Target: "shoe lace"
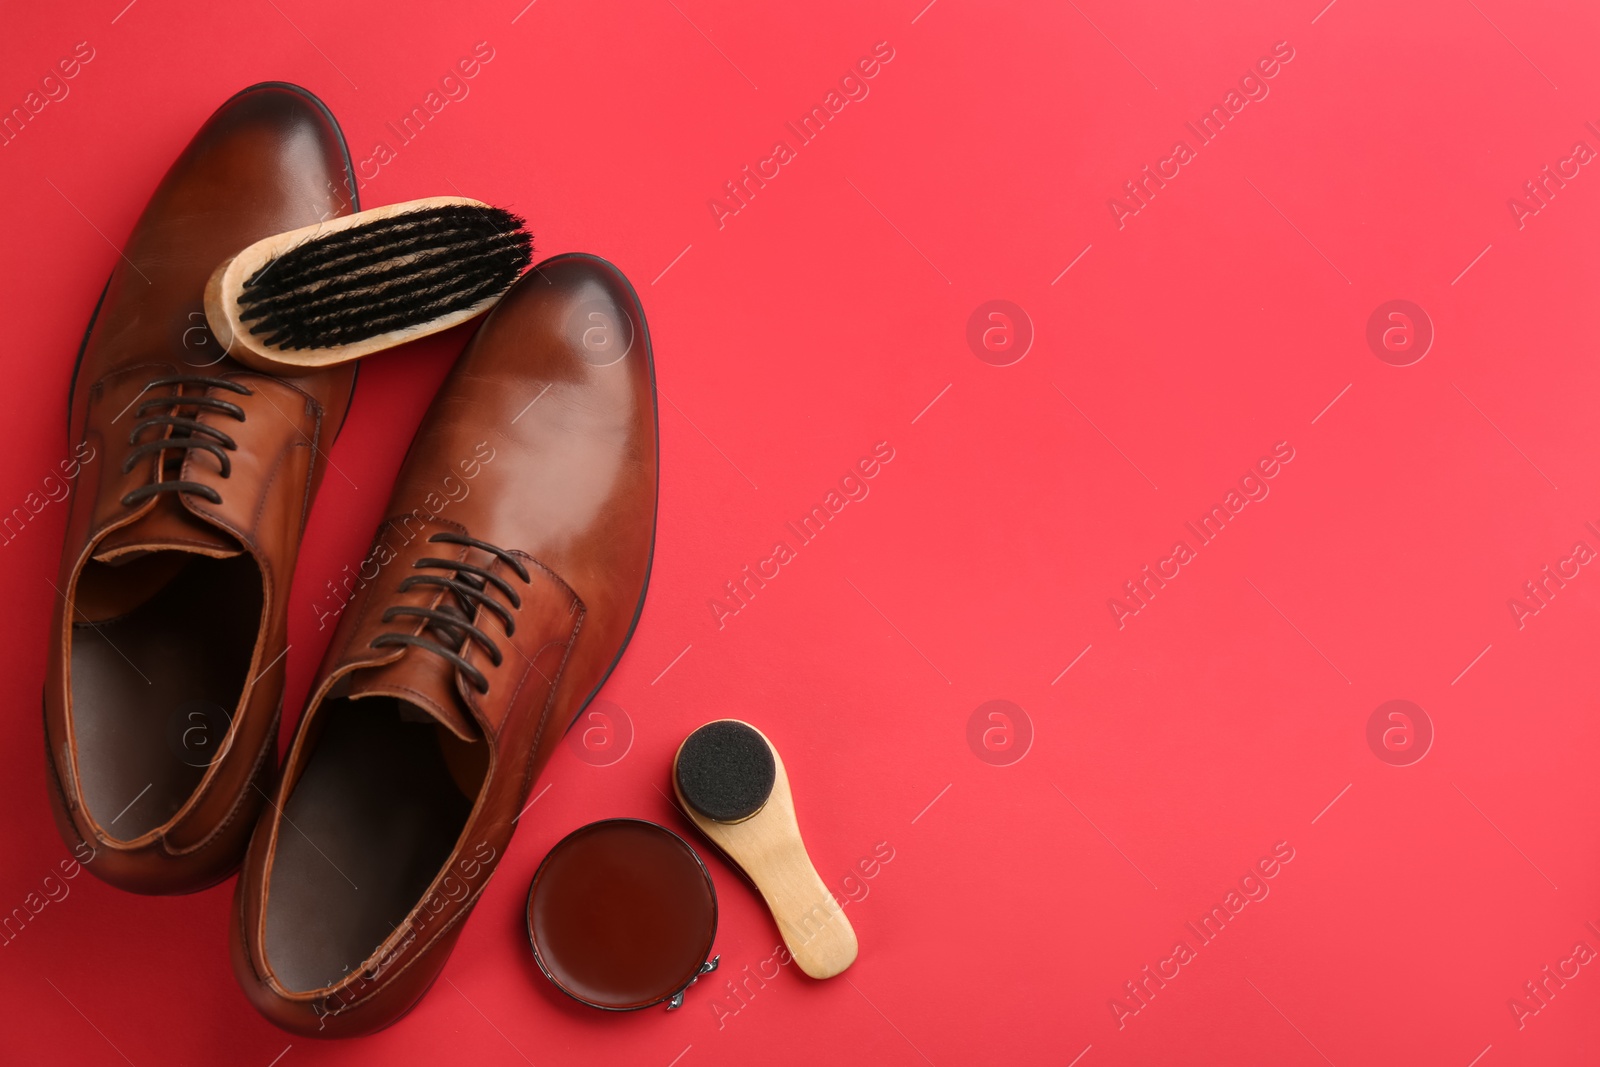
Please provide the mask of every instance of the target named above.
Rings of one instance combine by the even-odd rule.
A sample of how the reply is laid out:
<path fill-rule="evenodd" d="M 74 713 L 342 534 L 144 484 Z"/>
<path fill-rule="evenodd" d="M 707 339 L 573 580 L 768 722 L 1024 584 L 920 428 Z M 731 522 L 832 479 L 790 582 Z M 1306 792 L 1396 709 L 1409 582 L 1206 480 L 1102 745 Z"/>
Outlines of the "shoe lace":
<path fill-rule="evenodd" d="M 381 621 L 387 623 L 404 616 L 428 619 L 422 634 L 384 633 L 373 638 L 368 647 L 379 648 L 399 645 L 422 648 L 441 656 L 457 667 L 480 695 L 488 690 L 488 679 L 457 652 L 466 638 L 482 647 L 495 667 L 499 667 L 504 658 L 493 638 L 470 622 L 479 604 L 497 614 L 508 638 L 516 632 L 512 610 L 521 608 L 521 597 L 507 581 L 486 569 L 461 561 L 427 557 L 414 561 L 415 569 L 440 571 L 444 573 L 408 576 L 397 589 L 400 593 L 421 585 L 441 587 L 454 595 L 454 602 L 445 599 L 437 609 L 396 605 L 386 610 Z M 432 535 L 427 542 L 464 545 L 487 552 L 505 562 L 526 585 L 532 582 L 528 571 L 511 553 L 489 543 L 466 536 L 445 532 Z M 488 594 L 491 586 L 501 592 L 510 604 L 510 608 Z"/>
<path fill-rule="evenodd" d="M 187 492 L 202 496 L 213 504 L 221 504 L 221 497 L 214 488 L 200 483 L 177 478 L 182 462 L 194 450 L 205 451 L 217 457 L 222 478 L 231 476 L 231 460 L 226 452 L 237 450 L 237 444 L 227 433 L 197 420 L 200 411 L 217 411 L 244 422 L 247 416 L 241 406 L 219 398 L 182 392 L 183 388 L 221 389 L 248 396 L 253 390 L 227 379 L 192 375 L 179 375 L 154 379 L 145 389 L 179 386 L 179 393 L 146 401 L 135 412 L 142 419 L 130 433 L 129 444 L 133 446 L 121 469 L 125 475 L 150 454 L 161 454 L 166 479 L 136 488 L 123 496 L 122 503 L 129 507 L 163 492 Z M 173 431 L 171 436 L 163 436 L 140 443 L 139 437 L 150 428 Z M 147 416 L 159 410 L 162 414 Z"/>

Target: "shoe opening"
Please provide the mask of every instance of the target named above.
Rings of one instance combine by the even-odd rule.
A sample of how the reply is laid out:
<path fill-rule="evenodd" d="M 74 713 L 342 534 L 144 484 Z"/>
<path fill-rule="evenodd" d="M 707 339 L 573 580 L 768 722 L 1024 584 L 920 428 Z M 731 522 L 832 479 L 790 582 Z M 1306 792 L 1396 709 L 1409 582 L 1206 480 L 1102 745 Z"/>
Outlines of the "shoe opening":
<path fill-rule="evenodd" d="M 318 731 L 308 763 L 286 802 L 267 888 L 264 946 L 268 963 L 282 986 L 296 993 L 323 989 L 365 966 L 382 943 L 396 932 L 426 935 L 409 917 L 456 848 L 488 771 L 488 742 L 461 740 L 415 706 L 389 695 L 358 698 L 330 697 L 316 710 Z"/>
<path fill-rule="evenodd" d="M 178 551 L 155 551 L 118 564 L 87 562 L 77 582 L 69 655 L 72 717 L 76 743 L 78 783 L 86 806 L 104 832 L 116 840 L 132 840 L 168 822 L 190 798 L 211 763 L 226 749 L 262 623 L 263 588 L 259 568 L 248 554 L 219 559 Z"/>

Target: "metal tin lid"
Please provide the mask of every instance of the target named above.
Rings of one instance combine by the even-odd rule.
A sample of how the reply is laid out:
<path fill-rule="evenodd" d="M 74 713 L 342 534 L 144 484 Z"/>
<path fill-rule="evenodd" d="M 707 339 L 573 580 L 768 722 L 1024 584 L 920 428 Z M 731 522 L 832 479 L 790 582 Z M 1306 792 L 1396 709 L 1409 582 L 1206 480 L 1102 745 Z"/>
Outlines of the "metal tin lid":
<path fill-rule="evenodd" d="M 621 818 L 594 822 L 572 832 L 554 846 L 536 871 L 527 899 L 526 924 L 535 959 L 542 972 L 559 989 L 580 1002 L 605 1010 L 633 1010 L 664 1002 L 676 1008 L 685 989 L 717 963 L 708 960 L 717 927 L 717 900 L 711 879 L 701 859 L 682 838 L 662 826 L 642 820 Z"/>

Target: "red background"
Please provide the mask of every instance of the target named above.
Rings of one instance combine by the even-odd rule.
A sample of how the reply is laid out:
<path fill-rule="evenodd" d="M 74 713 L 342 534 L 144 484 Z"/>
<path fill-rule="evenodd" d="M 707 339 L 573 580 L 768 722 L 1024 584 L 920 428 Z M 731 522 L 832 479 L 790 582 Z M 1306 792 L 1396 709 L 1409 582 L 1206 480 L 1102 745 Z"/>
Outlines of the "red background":
<path fill-rule="evenodd" d="M 710 0 L 321 5 L 296 0 L 230 5 L 95 0 L 82 5 L 12 5 L 0 37 L 0 104 L 9 111 L 81 40 L 95 56 L 0 154 L 8 455 L 0 470 L 0 511 L 21 505 L 66 454 L 62 423 L 72 355 L 115 252 L 165 168 L 214 106 L 247 83 L 277 78 L 307 85 L 339 116 L 358 162 L 481 41 L 493 60 L 362 188 L 366 207 L 455 190 L 525 212 L 543 254 L 587 250 L 616 261 L 641 289 L 662 391 L 662 497 L 653 586 L 633 644 L 604 693 L 634 725 L 632 748 L 605 767 L 563 750 L 440 982 L 412 1016 L 377 1037 L 335 1044 L 288 1037 L 255 1016 L 231 978 L 224 941 L 231 883 L 191 898 L 140 898 L 81 876 L 0 950 L 0 1061 L 99 1064 L 808 1063 L 1582 1064 L 1597 1060 L 1600 967 L 1586 966 L 1520 1026 L 1507 1001 L 1600 934 L 1595 721 L 1600 580 L 1587 566 L 1520 628 L 1507 602 L 1600 524 L 1594 349 L 1600 180 L 1587 165 L 1521 226 L 1507 202 L 1581 140 L 1600 150 L 1600 13 L 1577 4 L 1452 0 L 1126 5 L 907 1 L 753 6 Z M 690 833 L 662 796 L 671 751 L 694 725 L 729 714 L 756 721 L 784 753 L 814 861 L 833 887 L 883 841 L 894 859 L 853 885 L 859 963 L 821 984 L 787 969 L 735 1001 L 723 983 L 771 956 L 777 932 L 749 889 L 706 851 L 722 901 L 721 974 L 691 990 L 681 1012 L 606 1016 L 562 1000 L 532 966 L 519 911 L 534 866 L 560 835 L 601 816 L 649 817 Z M 467 333 L 459 329 L 367 366 L 312 519 L 292 597 L 289 704 L 298 707 L 323 648 L 314 603 L 366 546 L 413 428 Z M 37 702 L 64 506 L 52 503 L 0 552 L 8 596 L 0 787 L 0 912 L 23 905 L 65 854 L 48 814 Z M 1280 441 L 1295 451 L 1269 488 L 1120 630 L 1107 604 Z M 895 457 L 817 538 L 720 628 L 709 602 L 881 440 Z M 1294 55 L 1219 136 L 1120 228 L 1108 202 L 1246 74 L 1284 40 Z M 1295 851 L 1269 888 L 1122 1026 L 1110 1003 L 1280 841 Z M 869 87 L 722 227 L 708 204 L 880 42 L 894 50 Z M 1397 368 L 1367 346 L 1368 316 L 1393 298 L 1420 304 L 1437 334 L 1423 360 Z M 1392 698 L 1419 704 L 1437 735 L 1420 763 L 1391 766 L 1367 744 L 1367 719 Z M 991 298 L 1021 306 L 1035 338 L 1019 363 L 994 367 L 968 348 L 968 317 Z M 1022 760 L 997 767 L 967 741 L 974 709 L 996 698 L 1021 706 L 1033 740 Z"/>

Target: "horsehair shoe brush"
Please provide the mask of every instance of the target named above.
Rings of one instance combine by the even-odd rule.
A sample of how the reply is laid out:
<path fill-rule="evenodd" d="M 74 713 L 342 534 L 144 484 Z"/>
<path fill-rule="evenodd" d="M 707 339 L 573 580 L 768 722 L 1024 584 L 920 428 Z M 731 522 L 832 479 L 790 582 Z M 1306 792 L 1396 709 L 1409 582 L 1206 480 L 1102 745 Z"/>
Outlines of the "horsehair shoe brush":
<path fill-rule="evenodd" d="M 463 197 L 433 197 L 386 206 L 328 220 L 257 241 L 218 266 L 205 289 L 205 313 L 210 330 L 230 356 L 254 368 L 279 373 L 302 373 L 356 359 L 449 328 L 490 308 L 532 261 L 532 240 L 518 215 Z"/>

